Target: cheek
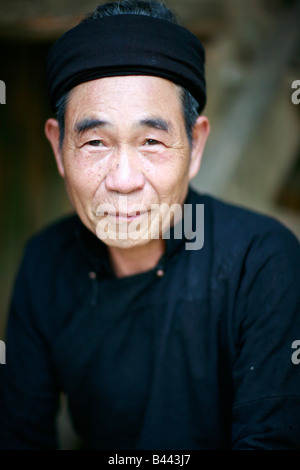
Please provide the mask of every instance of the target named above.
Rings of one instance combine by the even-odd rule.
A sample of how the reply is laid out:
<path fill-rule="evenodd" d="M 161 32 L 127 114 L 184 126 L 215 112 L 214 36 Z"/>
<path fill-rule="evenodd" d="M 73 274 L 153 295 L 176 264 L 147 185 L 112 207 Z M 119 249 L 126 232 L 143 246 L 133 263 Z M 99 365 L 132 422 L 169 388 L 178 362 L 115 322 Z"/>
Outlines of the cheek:
<path fill-rule="evenodd" d="M 92 161 L 87 159 L 79 158 L 75 155 L 72 159 L 69 158 L 65 163 L 65 176 L 66 186 L 69 194 L 71 194 L 82 197 L 91 196 L 94 194 L 102 180 L 101 165 L 96 161 Z"/>
<path fill-rule="evenodd" d="M 101 166 L 98 161 L 90 158 L 84 158 L 75 154 L 72 158 L 68 158 L 65 164 L 65 170 L 67 178 L 74 183 L 75 187 L 76 185 L 83 186 L 87 185 L 88 187 L 92 182 L 100 180 L 101 174 Z"/>
<path fill-rule="evenodd" d="M 164 155 L 159 164 L 149 165 L 146 170 L 148 179 L 159 194 L 167 196 L 172 195 L 176 198 L 183 188 L 184 190 L 185 183 L 188 179 L 189 165 L 189 158 L 186 154 L 179 152 L 174 152 Z"/>

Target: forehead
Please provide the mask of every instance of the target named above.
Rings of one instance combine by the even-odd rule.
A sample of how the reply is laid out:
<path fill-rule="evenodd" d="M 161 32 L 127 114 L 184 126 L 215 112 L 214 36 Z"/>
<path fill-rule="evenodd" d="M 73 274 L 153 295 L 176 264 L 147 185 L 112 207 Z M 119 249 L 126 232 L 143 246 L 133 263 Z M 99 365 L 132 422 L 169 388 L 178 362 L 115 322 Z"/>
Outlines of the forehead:
<path fill-rule="evenodd" d="M 168 80 L 159 77 L 149 76 L 138 76 L 127 76 L 107 77 L 86 82 L 76 86 L 70 91 L 66 113 L 72 120 L 87 114 L 100 112 L 105 114 L 109 114 L 113 117 L 121 117 L 135 115 L 141 117 L 150 113 L 156 113 L 173 120 L 182 120 L 182 113 L 181 90 L 179 86 Z"/>

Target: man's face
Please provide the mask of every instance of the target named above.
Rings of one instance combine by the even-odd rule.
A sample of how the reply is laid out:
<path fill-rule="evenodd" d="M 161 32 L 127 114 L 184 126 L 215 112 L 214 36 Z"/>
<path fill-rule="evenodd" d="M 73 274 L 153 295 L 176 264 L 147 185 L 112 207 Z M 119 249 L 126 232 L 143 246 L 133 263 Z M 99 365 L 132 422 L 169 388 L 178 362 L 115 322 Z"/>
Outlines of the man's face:
<path fill-rule="evenodd" d="M 140 222 L 145 236 L 145 227 L 151 227 L 150 221 L 154 222 L 152 207 L 166 203 L 169 207 L 176 203 L 182 205 L 187 193 L 189 179 L 194 176 L 195 166 L 191 165 L 191 151 L 186 133 L 179 88 L 172 82 L 158 77 L 142 76 L 125 76 L 98 79 L 78 85 L 71 91 L 65 117 L 65 135 L 62 150 L 57 158 L 60 171 L 65 180 L 68 195 L 82 222 L 94 233 L 102 239 L 100 227 L 104 219 L 110 222 L 110 228 L 115 227 L 119 235 L 134 221 L 135 227 Z M 149 242 L 150 232 L 148 237 L 125 238 L 121 236 L 110 236 L 104 241 L 110 246 L 129 247 Z"/>

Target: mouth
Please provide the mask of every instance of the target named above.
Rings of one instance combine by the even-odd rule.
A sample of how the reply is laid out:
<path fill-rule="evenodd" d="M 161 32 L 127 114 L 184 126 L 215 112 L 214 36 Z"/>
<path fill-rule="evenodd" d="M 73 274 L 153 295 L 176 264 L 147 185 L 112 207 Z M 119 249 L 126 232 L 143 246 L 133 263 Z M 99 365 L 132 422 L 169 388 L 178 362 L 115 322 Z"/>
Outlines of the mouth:
<path fill-rule="evenodd" d="M 152 209 L 142 204 L 131 204 L 131 207 L 128 207 L 127 203 L 117 206 L 107 203 L 103 203 L 98 206 L 95 211 L 95 216 L 98 218 L 104 218 L 109 217 L 110 220 L 120 222 L 129 222 L 147 215 Z"/>
<path fill-rule="evenodd" d="M 108 216 L 114 218 L 118 221 L 123 222 L 129 222 L 138 218 L 143 215 L 147 213 L 147 211 L 137 211 L 130 213 L 124 213 L 120 212 L 116 211 L 118 212 L 104 212 L 103 216 Z"/>
<path fill-rule="evenodd" d="M 116 214 L 109 214 L 115 217 L 118 220 L 123 221 L 121 220 L 127 221 L 131 221 L 136 219 L 146 212 L 135 211 L 137 212 L 129 213 L 124 213 L 116 212 Z"/>

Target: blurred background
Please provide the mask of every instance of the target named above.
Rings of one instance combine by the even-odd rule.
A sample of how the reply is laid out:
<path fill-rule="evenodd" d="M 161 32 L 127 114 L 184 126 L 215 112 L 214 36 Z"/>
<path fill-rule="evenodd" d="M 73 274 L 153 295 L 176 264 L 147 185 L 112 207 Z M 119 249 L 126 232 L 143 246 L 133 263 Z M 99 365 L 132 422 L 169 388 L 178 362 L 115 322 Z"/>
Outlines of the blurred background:
<path fill-rule="evenodd" d="M 169 0 L 165 3 L 178 14 L 184 25 L 200 38 L 206 48 L 207 60 L 206 66 L 208 101 L 205 113 L 210 118 L 212 130 L 199 174 L 191 183 L 196 189 L 273 216 L 282 221 L 300 238 L 300 105 L 292 103 L 292 83 L 300 78 L 300 1 L 285 0 Z M 0 0 L 0 79 L 6 83 L 6 104 L 0 104 L 0 212 L 1 216 L 0 251 L 0 339 L 4 338 L 7 311 L 13 283 L 26 240 L 39 230 L 72 210 L 65 193 L 64 185 L 57 172 L 49 144 L 44 135 L 44 122 L 51 114 L 47 95 L 45 73 L 45 59 L 50 46 L 62 33 L 76 24 L 102 1 L 82 0 Z"/>

